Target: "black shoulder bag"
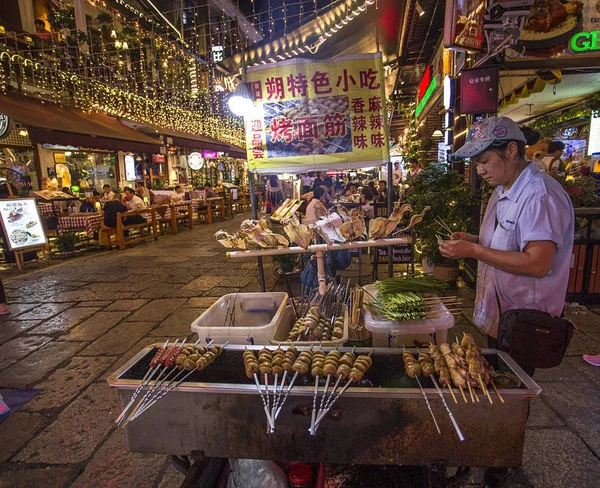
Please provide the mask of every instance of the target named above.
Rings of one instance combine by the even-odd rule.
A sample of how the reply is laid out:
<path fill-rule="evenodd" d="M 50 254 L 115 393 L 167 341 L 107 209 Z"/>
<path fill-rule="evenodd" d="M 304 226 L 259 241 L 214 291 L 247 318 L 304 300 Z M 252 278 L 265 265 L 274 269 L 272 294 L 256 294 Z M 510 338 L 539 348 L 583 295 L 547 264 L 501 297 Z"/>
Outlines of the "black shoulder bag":
<path fill-rule="evenodd" d="M 533 309 L 519 309 L 509 310 L 503 313 L 497 291 L 494 284 L 495 293 L 500 315 L 498 334 L 498 348 L 502 351 L 506 352 L 520 365 L 535 368 L 551 368 L 559 365 L 565 354 L 574 332 L 574 326 L 572 322 L 547 312 Z M 496 227 L 498 221 L 496 216 Z"/>

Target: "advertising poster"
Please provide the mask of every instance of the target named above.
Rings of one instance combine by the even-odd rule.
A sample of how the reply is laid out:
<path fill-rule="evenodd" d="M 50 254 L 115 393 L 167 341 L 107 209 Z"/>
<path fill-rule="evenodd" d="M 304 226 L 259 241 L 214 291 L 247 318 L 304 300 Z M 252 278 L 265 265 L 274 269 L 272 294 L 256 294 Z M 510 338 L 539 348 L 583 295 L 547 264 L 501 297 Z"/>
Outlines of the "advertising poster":
<path fill-rule="evenodd" d="M 484 35 L 483 23 L 487 2 L 484 0 L 446 0 L 446 6 L 443 42 L 446 49 L 475 53 L 481 51 L 483 47 Z"/>
<path fill-rule="evenodd" d="M 42 222 L 34 199 L 9 199 L 5 200 L 0 200 L 0 217 L 8 246 L 11 251 L 24 249 L 32 247 L 37 247 L 45 245 L 47 241 Z"/>
<path fill-rule="evenodd" d="M 389 159 L 389 151 L 382 58 L 380 53 L 349 56 L 332 60 L 316 61 L 296 59 L 250 68 L 247 74 L 247 81 L 254 100 L 254 111 L 246 118 L 247 152 L 250 171 L 267 173 L 275 169 L 284 169 L 289 172 L 310 170 L 321 166 L 328 169 L 346 169 L 381 165 Z"/>

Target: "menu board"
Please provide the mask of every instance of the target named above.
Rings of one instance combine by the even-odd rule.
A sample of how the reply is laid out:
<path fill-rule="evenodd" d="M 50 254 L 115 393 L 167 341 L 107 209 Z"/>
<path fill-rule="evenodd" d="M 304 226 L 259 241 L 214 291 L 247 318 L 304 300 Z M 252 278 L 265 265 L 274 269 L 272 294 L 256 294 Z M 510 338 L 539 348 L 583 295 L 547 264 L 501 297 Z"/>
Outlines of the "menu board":
<path fill-rule="evenodd" d="M 35 199 L 6 199 L 0 200 L 0 218 L 8 246 L 11 251 L 20 250 L 33 247 L 39 247 L 47 244 L 47 238 L 45 234 L 43 225 L 38 210 Z"/>

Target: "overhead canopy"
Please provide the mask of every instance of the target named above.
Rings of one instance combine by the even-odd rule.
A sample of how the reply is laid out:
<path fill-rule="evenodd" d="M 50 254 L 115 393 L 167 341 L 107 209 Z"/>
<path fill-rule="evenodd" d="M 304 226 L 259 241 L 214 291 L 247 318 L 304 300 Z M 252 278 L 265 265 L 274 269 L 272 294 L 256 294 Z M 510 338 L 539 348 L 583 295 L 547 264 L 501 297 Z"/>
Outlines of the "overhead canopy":
<path fill-rule="evenodd" d="M 64 107 L 34 99 L 30 97 L 0 95 L 0 111 L 28 128 L 29 137 L 33 143 L 78 146 L 115 151 L 119 150 L 143 153 L 159 152 L 160 141 L 129 128 L 112 117 L 94 112 L 88 114 L 74 108 Z"/>
<path fill-rule="evenodd" d="M 157 127 L 149 124 L 140 124 L 127 121 L 127 125 L 133 127 L 137 130 L 149 134 L 161 135 L 165 137 L 172 138 L 174 144 L 172 145 L 194 150 L 201 149 L 227 153 L 232 157 L 241 158 L 246 158 L 246 152 L 243 148 L 218 141 L 209 137 L 170 129 Z"/>

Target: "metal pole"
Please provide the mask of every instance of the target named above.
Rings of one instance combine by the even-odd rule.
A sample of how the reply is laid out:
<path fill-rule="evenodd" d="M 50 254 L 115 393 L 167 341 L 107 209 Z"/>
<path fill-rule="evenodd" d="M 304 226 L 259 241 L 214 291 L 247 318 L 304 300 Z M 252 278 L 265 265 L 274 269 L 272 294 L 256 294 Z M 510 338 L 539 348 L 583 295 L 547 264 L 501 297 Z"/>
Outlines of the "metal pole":
<path fill-rule="evenodd" d="M 256 196 L 254 189 L 254 182 L 253 173 L 249 170 L 248 175 L 250 196 L 252 217 L 254 220 L 258 220 L 258 214 Z M 259 275 L 259 280 L 261 291 L 265 293 L 266 289 L 264 271 L 262 257 L 258 256 L 257 260 Z"/>
<path fill-rule="evenodd" d="M 393 186 L 392 188 L 393 180 L 392 175 L 393 169 L 391 159 L 387 163 L 387 187 L 388 191 L 387 200 L 387 216 L 391 215 L 393 208 Z M 391 278 L 393 277 L 393 249 L 390 245 L 388 248 L 388 277 Z"/>

